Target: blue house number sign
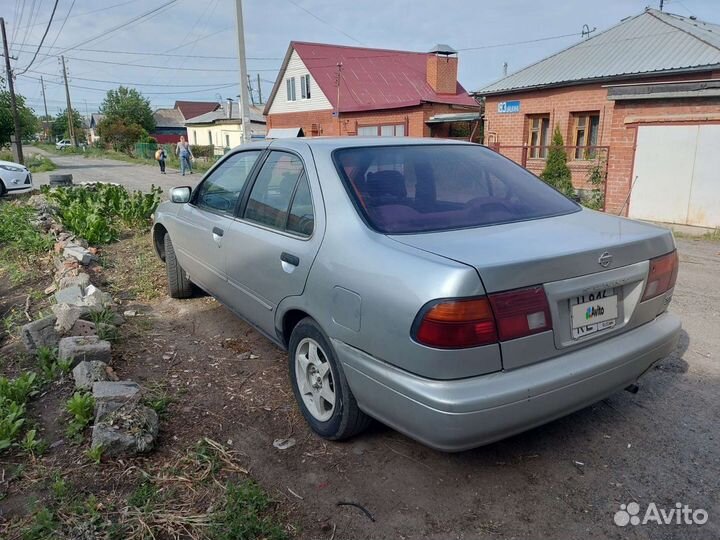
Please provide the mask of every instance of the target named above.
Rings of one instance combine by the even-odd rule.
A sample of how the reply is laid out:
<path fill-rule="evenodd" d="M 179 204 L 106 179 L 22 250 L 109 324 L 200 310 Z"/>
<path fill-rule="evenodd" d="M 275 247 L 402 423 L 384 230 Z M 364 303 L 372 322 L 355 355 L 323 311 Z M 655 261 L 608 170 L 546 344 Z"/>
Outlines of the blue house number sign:
<path fill-rule="evenodd" d="M 498 113 L 516 113 L 520 112 L 520 100 L 516 101 L 510 101 L 502 102 L 498 103 Z"/>

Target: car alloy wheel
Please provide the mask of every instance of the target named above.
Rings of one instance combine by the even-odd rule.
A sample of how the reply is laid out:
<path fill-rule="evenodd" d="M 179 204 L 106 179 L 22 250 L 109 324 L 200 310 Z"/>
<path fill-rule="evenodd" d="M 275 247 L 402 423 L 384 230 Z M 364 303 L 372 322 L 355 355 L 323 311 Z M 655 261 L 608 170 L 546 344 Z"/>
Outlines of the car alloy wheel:
<path fill-rule="evenodd" d="M 312 338 L 306 337 L 300 341 L 296 349 L 295 362 L 295 375 L 298 389 L 301 397 L 309 413 L 320 422 L 328 421 L 333 415 L 336 400 L 335 385 L 330 364 L 326 355 L 319 343 Z"/>

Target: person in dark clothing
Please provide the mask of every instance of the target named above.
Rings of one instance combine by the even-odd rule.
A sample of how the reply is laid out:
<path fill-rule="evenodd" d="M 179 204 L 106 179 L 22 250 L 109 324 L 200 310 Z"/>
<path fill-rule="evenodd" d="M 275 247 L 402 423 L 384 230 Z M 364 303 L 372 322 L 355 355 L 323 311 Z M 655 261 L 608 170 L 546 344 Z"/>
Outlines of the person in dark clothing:
<path fill-rule="evenodd" d="M 165 169 L 167 154 L 163 146 L 159 146 L 155 154 L 156 161 L 158 161 L 161 173 L 162 174 L 166 174 Z"/>

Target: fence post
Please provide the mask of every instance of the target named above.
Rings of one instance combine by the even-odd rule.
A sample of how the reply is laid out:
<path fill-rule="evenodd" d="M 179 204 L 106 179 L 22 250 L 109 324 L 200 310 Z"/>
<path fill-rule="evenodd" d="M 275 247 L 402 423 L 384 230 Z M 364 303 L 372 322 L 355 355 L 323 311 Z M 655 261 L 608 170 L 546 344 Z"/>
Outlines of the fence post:
<path fill-rule="evenodd" d="M 528 155 L 528 148 L 527 144 L 524 144 L 522 148 L 521 163 L 522 167 L 526 168 Z"/>

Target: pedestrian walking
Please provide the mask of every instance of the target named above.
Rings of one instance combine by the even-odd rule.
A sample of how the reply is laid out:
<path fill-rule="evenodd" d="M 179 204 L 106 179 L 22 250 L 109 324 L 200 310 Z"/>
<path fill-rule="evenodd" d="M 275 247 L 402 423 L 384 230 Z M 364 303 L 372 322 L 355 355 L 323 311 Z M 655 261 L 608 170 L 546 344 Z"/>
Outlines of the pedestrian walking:
<path fill-rule="evenodd" d="M 165 169 L 167 154 L 163 146 L 159 146 L 155 153 L 155 157 L 156 161 L 158 161 L 161 173 L 162 174 L 166 174 Z"/>
<path fill-rule="evenodd" d="M 176 154 L 179 158 L 181 167 L 181 172 L 184 177 L 186 170 L 189 171 L 189 174 L 193 174 L 191 162 L 193 158 L 189 143 L 186 141 L 184 136 L 180 136 L 180 140 L 177 144 L 176 149 Z"/>

